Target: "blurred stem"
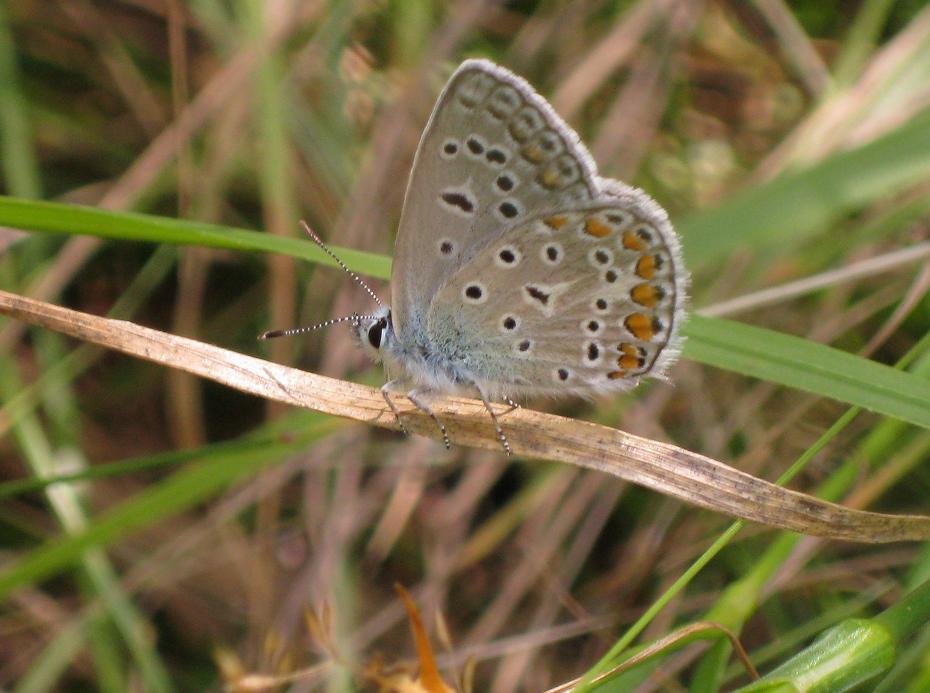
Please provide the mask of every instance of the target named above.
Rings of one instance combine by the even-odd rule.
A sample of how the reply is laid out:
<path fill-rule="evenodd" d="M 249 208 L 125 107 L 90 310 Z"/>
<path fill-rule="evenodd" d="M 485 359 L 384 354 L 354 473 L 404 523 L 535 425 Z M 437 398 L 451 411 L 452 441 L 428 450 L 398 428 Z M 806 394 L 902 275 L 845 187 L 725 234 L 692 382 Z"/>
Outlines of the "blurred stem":
<path fill-rule="evenodd" d="M 253 445 L 241 451 L 224 451 L 218 455 L 207 453 L 166 479 L 152 485 L 94 517 L 82 530 L 70 535 L 53 537 L 0 572 L 0 601 L 7 599 L 11 592 L 56 574 L 79 561 L 89 548 L 107 546 L 132 533 L 155 525 L 163 519 L 173 517 L 216 495 L 245 476 L 254 474 L 263 467 L 304 451 L 309 444 L 332 432 L 334 424 L 315 416 L 288 441 L 256 450 Z"/>
<path fill-rule="evenodd" d="M 108 614 L 120 632 L 137 665 L 147 691 L 168 691 L 173 690 L 166 671 L 146 633 L 151 629 L 123 591 L 118 575 L 103 550 L 96 547 L 88 547 L 81 553 L 81 564 L 96 595 L 106 604 Z M 86 461 L 74 451 L 64 457 L 61 451 L 55 452 L 34 416 L 26 416 L 15 426 L 14 433 L 21 450 L 34 475 L 44 477 L 59 472 L 62 464 L 86 466 Z M 86 529 L 87 521 L 76 486 L 72 484 L 60 484 L 46 489 L 45 494 L 65 532 L 70 535 L 80 533 Z M 0 364 L 0 394 L 6 400 L 21 388 L 12 360 L 4 359 Z M 97 641 L 95 649 L 99 655 L 99 648 L 107 648 L 107 642 Z M 107 655 L 106 662 L 118 661 L 113 656 Z"/>
<path fill-rule="evenodd" d="M 33 140 L 26 107 L 26 100 L 21 91 L 14 41 L 8 25 L 6 5 L 0 2 L 0 163 L 8 192 L 19 197 L 39 198 L 42 194 L 39 174 L 33 146 Z"/>
<path fill-rule="evenodd" d="M 17 681 L 11 693 L 44 693 L 55 690 L 60 678 L 72 661 L 84 647 L 90 617 L 78 616 L 62 626 L 52 635 L 44 649 L 34 658 L 28 670 Z"/>
<path fill-rule="evenodd" d="M 930 655 L 930 628 L 925 628 L 908 641 L 901 649 L 891 670 L 887 672 L 875 686 L 871 693 L 919 693 L 930 690 L 930 669 L 927 665 L 927 660 Z"/>
<path fill-rule="evenodd" d="M 49 378 L 45 380 L 46 385 L 42 390 L 42 403 L 44 412 L 48 415 L 50 438 L 56 441 L 58 448 L 80 449 L 80 427 L 81 423 L 80 408 L 71 385 L 73 379 L 67 378 L 63 379 Z M 39 363 L 39 373 L 43 374 L 67 357 L 68 353 L 61 336 L 45 330 L 36 330 L 34 334 L 35 353 Z"/>
<path fill-rule="evenodd" d="M 783 533 L 776 538 L 765 554 L 755 562 L 751 571 L 728 587 L 714 606 L 699 620 L 718 622 L 736 633 L 740 632 L 745 622 L 758 606 L 762 589 L 774 573 L 784 562 L 802 536 L 797 534 Z M 705 565 L 722 550 L 743 526 L 742 520 L 733 523 L 641 617 L 585 675 L 574 690 L 578 693 L 591 690 L 590 679 L 622 661 L 621 655 L 674 596 L 678 594 Z M 705 654 L 693 677 L 690 691 L 719 691 L 724 667 L 731 650 L 728 641 L 720 640 Z M 861 408 L 853 407 L 846 412 L 775 482 L 783 486 L 803 469 L 809 461 L 859 415 Z M 839 469 L 835 470 L 815 495 L 826 500 L 837 500 L 859 476 L 848 472 L 859 468 L 859 459 L 853 455 Z M 930 372 L 930 357 L 926 350 L 930 342 L 930 334 L 926 334 L 895 366 L 903 369 L 919 359 L 913 371 L 924 376 Z M 620 685 L 628 684 L 637 673 L 635 668 L 611 682 Z"/>
<path fill-rule="evenodd" d="M 821 691 L 846 691 L 889 670 L 895 662 L 897 651 L 913 633 L 930 622 L 930 580 L 872 619 L 847 619 L 825 632 L 809 647 L 758 681 L 739 690 L 745 693 L 780 690 L 787 686 L 786 690 Z"/>
<path fill-rule="evenodd" d="M 179 370 L 170 370 L 167 375 L 167 415 L 169 426 L 177 447 L 194 448 L 202 446 L 206 438 L 202 399 L 202 385 L 201 380 Z M 201 249 L 185 248 L 179 253 L 178 282 L 178 293 L 175 300 L 174 329 L 176 334 L 196 338 L 199 331 L 206 281 L 206 263 Z M 166 4 L 171 72 L 172 108 L 175 121 L 179 120 L 189 98 L 187 49 L 184 10 L 179 0 L 169 0 Z M 189 216 L 191 195 L 194 188 L 194 166 L 188 138 L 179 138 L 177 156 L 177 195 L 178 217 L 183 218 Z"/>
<path fill-rule="evenodd" d="M 873 619 L 877 623 L 885 627 L 896 641 L 901 642 L 914 631 L 930 622 L 930 580 L 921 585 L 901 600 Z"/>
<path fill-rule="evenodd" d="M 856 15 L 834 64 L 834 87 L 841 90 L 853 84 L 861 75 L 861 70 L 874 50 L 888 14 L 895 0 L 865 0 Z"/>
<path fill-rule="evenodd" d="M 34 143 L 27 97 L 22 92 L 15 45 L 8 21 L 6 3 L 0 3 L 0 183 L 5 182 L 6 192 L 17 197 L 36 199 L 42 196 L 41 178 L 34 149 Z M 19 263 L 22 268 L 32 268 L 42 265 L 57 245 L 53 239 L 26 239 L 19 243 Z M 4 263 L 13 262 L 13 255 L 0 252 Z"/>
<path fill-rule="evenodd" d="M 257 118 L 261 193 L 263 205 L 263 218 L 267 233 L 283 236 L 292 236 L 297 226 L 296 205 L 293 190 L 292 163 L 289 152 L 286 119 L 286 83 L 282 57 L 271 39 L 271 12 L 282 7 L 283 2 L 276 5 L 253 0 L 241 0 L 243 15 L 247 24 L 250 38 L 259 50 L 262 56 L 255 75 L 255 113 Z M 295 319 L 296 274 L 293 259 L 282 256 L 269 257 L 271 324 L 279 326 L 292 325 Z M 291 363 L 294 341 L 278 340 L 271 345 L 273 360 L 285 363 Z"/>
<path fill-rule="evenodd" d="M 56 441 L 57 455 L 58 460 L 74 460 L 75 464 L 58 465 L 58 469 L 74 469 L 78 475 L 90 468 L 87 462 L 77 451 L 80 447 L 80 432 L 81 418 L 78 405 L 71 386 L 71 378 L 45 378 L 46 387 L 41 389 L 43 409 L 48 418 L 49 438 Z M 118 635 L 106 613 L 101 611 L 87 621 L 87 643 L 92 654 L 97 677 L 98 689 L 104 693 L 119 693 L 126 689 L 124 666 L 125 655 L 119 643 Z M 65 346 L 60 335 L 44 330 L 37 330 L 34 335 L 35 352 L 39 362 L 39 372 L 45 374 L 65 357 Z M 94 580 L 89 578 L 87 570 L 77 572 L 76 576 L 82 592 L 89 601 L 97 594 Z M 61 486 L 66 490 L 75 489 L 80 493 L 85 487 L 76 484 L 66 484 Z M 50 475 L 43 475 L 39 480 Z"/>
<path fill-rule="evenodd" d="M 95 667 L 97 689 L 102 693 L 121 693 L 127 689 L 127 679 L 125 675 L 124 655 L 119 645 L 119 635 L 112 626 L 111 620 L 103 613 L 97 613 L 86 620 L 87 629 L 91 635 L 88 640 Z M 94 584 L 85 573 L 79 573 L 82 590 L 86 595 L 91 596 L 95 594 Z"/>
<path fill-rule="evenodd" d="M 86 343 L 57 359 L 41 372 L 35 380 L 17 391 L 14 395 L 5 399 L 0 410 L 0 436 L 4 435 L 10 426 L 15 425 L 23 417 L 32 413 L 40 397 L 45 398 L 47 389 L 63 387 L 91 366 L 105 352 L 102 348 Z M 148 299 L 168 274 L 174 265 L 176 251 L 174 247 L 166 245 L 156 249 L 117 300 L 107 315 L 119 319 L 129 319 L 135 314 L 142 302 Z"/>
<path fill-rule="evenodd" d="M 739 689 L 740 693 L 773 693 L 777 691 L 792 691 L 814 693 L 838 693 L 849 690 L 877 676 L 891 667 L 895 656 L 895 645 L 888 631 L 873 620 L 859 619 L 849 619 L 828 630 L 806 649 L 758 681 Z"/>
<path fill-rule="evenodd" d="M 740 632 L 746 621 L 759 605 L 763 588 L 771 577 L 786 560 L 801 538 L 795 534 L 782 534 L 774 541 L 746 575 L 729 586 L 713 608 L 705 614 L 704 619 L 720 622 L 736 632 Z M 719 689 L 725 665 L 731 650 L 728 642 L 721 640 L 704 655 L 693 679 L 691 691 L 714 691 Z M 837 501 L 859 480 L 861 473 L 861 455 L 853 454 L 839 467 L 833 471 L 827 481 L 820 486 L 815 495 L 826 500 Z M 808 462 L 844 429 L 860 412 L 860 408 L 851 408 L 826 432 L 784 473 L 777 483 L 786 483 L 804 468 Z M 914 369 L 915 374 L 930 375 L 930 358 L 922 351 L 926 336 L 898 363 L 899 368 L 911 362 L 911 356 L 918 355 L 922 357 Z M 896 430 L 904 426 L 900 421 L 884 421 L 875 432 L 875 438 L 894 442 L 877 432 L 885 427 Z M 882 448 L 881 453 L 873 447 L 868 459 L 885 459 L 886 450 Z M 862 443 L 860 451 L 868 444 Z"/>
<path fill-rule="evenodd" d="M 51 414 L 51 420 L 69 441 L 74 439 L 67 422 L 76 416 L 73 394 L 67 385 L 105 352 L 98 347 L 85 344 L 62 356 L 60 340 L 48 338 L 44 330 L 36 336 L 39 355 L 44 357 L 43 367 L 37 380 L 25 387 L 10 387 L 16 394 L 6 392 L 0 418 L 6 426 L 17 427 L 21 425 L 34 428 L 36 435 L 42 432 L 34 427 L 34 411 L 40 397 Z M 99 611 L 92 616 L 78 621 L 78 627 L 65 626 L 37 659 L 28 676 L 17 686 L 16 691 L 44 691 L 54 687 L 56 679 L 71 660 L 86 644 L 90 646 L 97 669 L 99 689 L 117 691 L 125 688 L 121 667 L 124 656 L 121 651 L 113 649 L 113 632 L 107 615 Z M 84 591 L 98 593 L 111 615 L 114 608 L 124 612 L 119 618 L 113 618 L 133 650 L 150 663 L 141 666 L 145 682 L 151 681 L 154 690 L 168 690 L 159 681 L 166 676 L 144 633 L 150 629 L 123 593 L 119 581 L 102 550 L 94 549 L 85 553 L 101 556 L 94 566 L 85 567 L 91 579 L 85 581 Z M 155 251 L 109 312 L 111 316 L 128 318 L 162 281 L 173 266 L 176 250 L 170 246 L 161 246 Z M 34 477 L 21 483 L 38 482 L 61 475 L 61 467 L 36 472 L 37 464 L 32 464 Z M 46 491 L 51 500 L 56 494 L 73 495 L 77 485 L 62 484 Z M 69 469 L 73 476 L 85 475 L 97 469 L 82 463 Z M 92 590 L 94 584 L 103 589 Z"/>
<path fill-rule="evenodd" d="M 260 177 L 263 219 L 267 232 L 279 236 L 290 236 L 297 227 L 296 205 L 294 200 L 292 164 L 288 142 L 285 108 L 286 82 L 283 56 L 274 38 L 274 22 L 287 21 L 282 15 L 289 12 L 293 3 L 267 3 L 260 0 L 240 0 L 240 16 L 245 22 L 245 31 L 261 57 L 254 75 L 255 111 L 258 130 Z M 276 565 L 273 541 L 276 532 L 281 503 L 279 487 L 275 486 L 259 498 L 254 536 L 258 567 L 251 572 L 249 584 L 249 620 L 253 630 L 253 652 L 265 654 L 259 642 L 263 632 L 271 626 L 275 604 L 273 587 L 276 583 Z M 294 259 L 281 255 L 272 255 L 268 260 L 270 279 L 270 313 L 272 326 L 294 325 L 296 318 L 296 275 Z M 272 360 L 282 363 L 292 363 L 295 345 L 294 340 L 277 340 L 270 345 Z M 269 415 L 275 416 L 283 413 L 284 409 L 280 404 L 267 403 Z"/>

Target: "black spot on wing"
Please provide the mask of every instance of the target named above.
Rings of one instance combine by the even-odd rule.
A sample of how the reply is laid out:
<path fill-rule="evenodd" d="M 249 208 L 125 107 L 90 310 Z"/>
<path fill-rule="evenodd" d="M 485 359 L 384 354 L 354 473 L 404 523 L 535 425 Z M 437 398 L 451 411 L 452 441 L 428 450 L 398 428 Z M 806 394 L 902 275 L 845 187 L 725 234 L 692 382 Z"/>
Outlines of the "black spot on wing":
<path fill-rule="evenodd" d="M 448 205 L 457 208 L 467 214 L 472 214 L 475 210 L 475 203 L 466 195 L 460 192 L 445 192 L 441 194 L 441 199 Z"/>
<path fill-rule="evenodd" d="M 538 287 L 531 285 L 524 286 L 524 290 L 530 298 L 538 301 L 543 305 L 547 305 L 551 296 L 551 294 L 542 290 Z"/>

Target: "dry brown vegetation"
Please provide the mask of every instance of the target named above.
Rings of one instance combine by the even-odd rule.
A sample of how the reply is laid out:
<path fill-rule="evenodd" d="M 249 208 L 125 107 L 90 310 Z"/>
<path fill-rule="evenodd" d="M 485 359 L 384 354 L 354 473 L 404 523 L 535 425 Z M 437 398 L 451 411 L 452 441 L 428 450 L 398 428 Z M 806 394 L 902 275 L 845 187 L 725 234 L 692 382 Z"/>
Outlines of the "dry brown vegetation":
<path fill-rule="evenodd" d="M 486 56 L 524 75 L 585 138 L 602 172 L 640 185 L 668 208 L 682 234 L 693 277 L 693 307 L 707 319 L 728 317 L 891 364 L 911 354 L 911 374 L 930 372 L 921 340 L 928 331 L 930 12 L 921 2 L 789 3 L 780 0 L 491 3 L 117 0 L 11 1 L 0 7 L 0 190 L 8 195 L 207 222 L 296 238 L 301 218 L 341 249 L 353 269 L 383 280 L 416 141 L 442 82 L 464 56 Z M 479 691 L 541 691 L 582 674 L 617 642 L 646 644 L 697 622 L 720 621 L 736 634 L 763 673 L 803 647 L 814 634 L 851 615 L 870 616 L 895 603 L 930 574 L 926 545 L 838 543 L 747 526 L 705 565 L 700 558 L 732 521 L 597 472 L 461 446 L 447 453 L 436 441 L 297 410 L 6 319 L 0 323 L 0 562 L 0 685 L 10 689 L 201 690 L 272 681 L 249 676 L 291 674 L 293 690 L 385 689 L 393 666 L 415 657 L 406 611 L 392 586 L 404 584 L 421 610 L 445 682 Z M 15 210 L 1 197 L 0 287 L 95 315 L 108 315 L 329 376 L 376 385 L 382 380 L 340 327 L 299 340 L 260 344 L 254 337 L 268 327 L 307 323 L 368 308 L 368 299 L 339 272 L 280 253 L 260 255 L 219 248 L 165 225 L 160 245 L 131 241 L 129 217 L 114 216 L 111 230 L 84 228 L 60 208 Z M 777 376 L 749 377 L 734 346 L 729 370 L 711 367 L 700 327 L 726 329 L 724 322 L 699 322 L 671 379 L 606 402 L 533 402 L 532 406 L 676 445 L 771 481 L 810 452 L 792 487 L 851 507 L 897 514 L 927 514 L 929 435 L 925 425 L 863 412 L 812 449 L 856 400 L 817 383 L 799 392 Z M 619 690 L 731 689 L 748 680 L 722 640 L 678 647 L 615 680 Z M 871 689 L 930 685 L 925 627 L 897 655 L 898 668 Z M 927 397 L 877 411 L 927 410 Z M 627 630 L 652 606 L 658 613 Z"/>

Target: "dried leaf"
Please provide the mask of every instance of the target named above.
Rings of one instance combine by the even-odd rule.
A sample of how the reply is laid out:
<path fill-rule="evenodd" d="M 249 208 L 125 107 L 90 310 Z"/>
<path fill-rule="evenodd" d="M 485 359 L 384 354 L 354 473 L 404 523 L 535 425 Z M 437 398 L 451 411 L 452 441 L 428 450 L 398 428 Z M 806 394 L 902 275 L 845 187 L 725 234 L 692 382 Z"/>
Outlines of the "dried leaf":
<path fill-rule="evenodd" d="M 430 642 L 418 610 L 410 595 L 400 584 L 396 584 L 395 589 L 402 601 L 406 610 L 411 624 L 420 667 L 419 681 L 426 693 L 453 693 L 453 689 L 441 678 L 435 659 Z"/>
<path fill-rule="evenodd" d="M 501 419 L 515 455 L 561 462 L 600 471 L 716 512 L 782 529 L 828 538 L 871 543 L 930 539 L 930 517 L 873 513 L 847 508 L 755 478 L 709 458 L 666 443 L 654 441 L 595 424 L 519 408 Z M 0 313 L 157 363 L 184 370 L 246 392 L 277 401 L 396 430 L 397 425 L 379 390 L 309 373 L 130 323 L 81 313 L 6 292 L 0 291 Z M 436 415 L 444 420 L 450 438 L 455 444 L 498 450 L 500 445 L 489 417 L 479 401 L 448 397 L 431 405 Z M 394 400 L 410 431 L 435 438 L 439 435 L 432 420 L 400 395 Z"/>

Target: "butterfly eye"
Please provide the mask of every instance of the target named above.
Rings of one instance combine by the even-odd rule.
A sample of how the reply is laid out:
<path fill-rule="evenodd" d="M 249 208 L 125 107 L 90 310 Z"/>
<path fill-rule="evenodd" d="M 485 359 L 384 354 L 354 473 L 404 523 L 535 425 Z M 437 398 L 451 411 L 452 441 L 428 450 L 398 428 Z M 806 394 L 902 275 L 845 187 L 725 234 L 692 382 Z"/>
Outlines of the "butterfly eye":
<path fill-rule="evenodd" d="M 368 330 L 368 342 L 376 349 L 380 349 L 382 341 L 383 330 L 384 330 L 387 324 L 386 319 L 382 318 Z"/>

